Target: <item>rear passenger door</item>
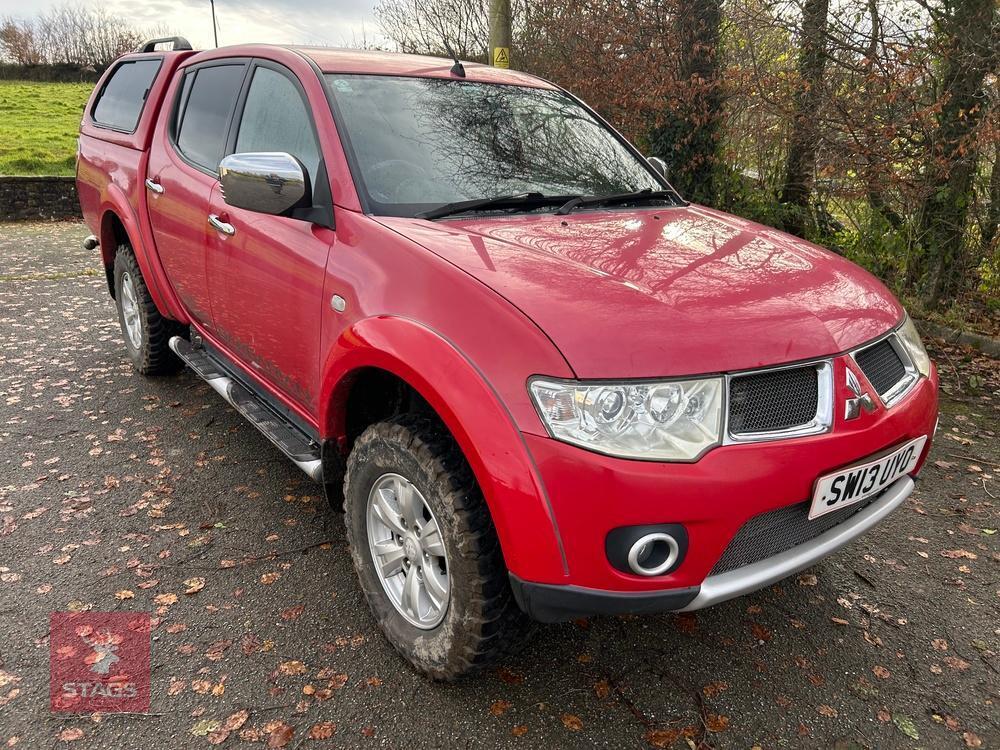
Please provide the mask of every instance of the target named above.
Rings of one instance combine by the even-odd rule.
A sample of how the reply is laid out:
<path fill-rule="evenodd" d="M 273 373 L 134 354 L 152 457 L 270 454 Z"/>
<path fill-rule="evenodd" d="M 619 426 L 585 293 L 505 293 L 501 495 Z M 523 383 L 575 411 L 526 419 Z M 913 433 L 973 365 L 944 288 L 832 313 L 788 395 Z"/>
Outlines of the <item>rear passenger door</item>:
<path fill-rule="evenodd" d="M 242 360 L 245 366 L 309 414 L 318 413 L 319 350 L 327 257 L 335 238 L 335 231 L 306 220 L 263 214 L 225 204 L 218 185 L 212 192 L 210 213 L 232 228 L 232 235 L 213 230 L 215 249 L 208 254 L 208 270 L 212 303 L 219 340 Z M 249 83 L 238 105 L 229 151 L 234 153 L 285 152 L 297 158 L 308 172 L 313 192 L 327 178 L 321 166 L 322 154 L 309 102 L 296 76 L 285 67 L 267 60 L 254 60 L 249 75 Z"/>
<path fill-rule="evenodd" d="M 159 256 L 175 292 L 195 320 L 209 331 L 215 330 L 209 294 L 206 255 L 212 238 L 207 220 L 212 189 L 217 184 L 219 163 L 225 150 L 230 123 L 249 64 L 248 59 L 222 59 L 191 67 L 185 70 L 172 102 L 166 104 L 172 108 L 167 125 L 154 140 L 147 168 L 145 185 L 150 223 Z"/>

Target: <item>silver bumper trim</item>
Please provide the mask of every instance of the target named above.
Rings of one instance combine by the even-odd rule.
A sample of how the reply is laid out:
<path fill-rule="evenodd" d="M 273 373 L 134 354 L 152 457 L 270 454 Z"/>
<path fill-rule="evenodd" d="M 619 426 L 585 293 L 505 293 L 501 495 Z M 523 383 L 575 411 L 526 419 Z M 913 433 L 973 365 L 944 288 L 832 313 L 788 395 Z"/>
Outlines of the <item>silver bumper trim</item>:
<path fill-rule="evenodd" d="M 710 576 L 702 583 L 699 594 L 680 611 L 698 610 L 761 589 L 804 569 L 834 552 L 865 532 L 883 519 L 902 503 L 913 492 L 914 480 L 908 476 L 904 476 L 888 487 L 882 497 L 829 531 L 809 541 L 784 552 L 747 566 L 721 574 Z"/>

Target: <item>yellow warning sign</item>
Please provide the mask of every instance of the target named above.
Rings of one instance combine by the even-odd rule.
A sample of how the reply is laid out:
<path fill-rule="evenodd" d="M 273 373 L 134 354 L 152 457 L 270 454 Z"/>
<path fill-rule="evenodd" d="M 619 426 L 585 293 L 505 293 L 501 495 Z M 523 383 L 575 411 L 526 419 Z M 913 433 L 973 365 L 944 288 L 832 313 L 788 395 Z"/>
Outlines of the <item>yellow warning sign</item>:
<path fill-rule="evenodd" d="M 493 67 L 510 68 L 509 48 L 507 47 L 495 47 L 493 50 Z"/>

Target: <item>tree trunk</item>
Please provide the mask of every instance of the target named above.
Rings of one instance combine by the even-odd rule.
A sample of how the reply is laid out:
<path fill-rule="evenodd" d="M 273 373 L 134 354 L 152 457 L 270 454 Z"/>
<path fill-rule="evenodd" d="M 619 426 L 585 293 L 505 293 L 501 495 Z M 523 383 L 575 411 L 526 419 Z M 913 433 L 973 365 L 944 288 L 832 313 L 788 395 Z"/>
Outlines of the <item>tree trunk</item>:
<path fill-rule="evenodd" d="M 816 159 L 817 133 L 815 115 L 822 99 L 822 82 L 827 59 L 826 39 L 829 7 L 829 0 L 806 0 L 803 11 L 798 67 L 799 80 L 794 99 L 792 124 L 780 201 L 784 207 L 784 225 L 786 230 L 801 237 L 805 232 L 813 173 Z"/>
<path fill-rule="evenodd" d="M 680 91 L 676 101 L 666 101 L 663 123 L 652 132 L 649 139 L 654 154 L 664 159 L 670 167 L 670 181 L 684 196 L 698 202 L 712 204 L 715 196 L 714 176 L 722 112 L 718 53 L 721 18 L 721 0 L 691 0 L 678 5 L 674 19 L 676 38 L 668 43 L 677 45 L 680 51 L 679 77 Z"/>
<path fill-rule="evenodd" d="M 1000 222 L 1000 142 L 994 145 L 994 160 L 992 166 L 989 188 L 989 202 L 987 208 L 987 214 L 982 233 L 982 248 L 985 255 L 992 251 Z"/>
<path fill-rule="evenodd" d="M 922 207 L 920 240 L 925 252 L 925 299 L 931 308 L 940 308 L 957 295 L 966 279 L 962 251 L 976 165 L 975 136 L 983 116 L 984 79 L 997 66 L 1000 29 L 996 0 L 956 0 L 948 17 L 938 19 L 943 50 L 941 67 L 943 87 L 927 172 L 930 179 L 927 195 Z"/>

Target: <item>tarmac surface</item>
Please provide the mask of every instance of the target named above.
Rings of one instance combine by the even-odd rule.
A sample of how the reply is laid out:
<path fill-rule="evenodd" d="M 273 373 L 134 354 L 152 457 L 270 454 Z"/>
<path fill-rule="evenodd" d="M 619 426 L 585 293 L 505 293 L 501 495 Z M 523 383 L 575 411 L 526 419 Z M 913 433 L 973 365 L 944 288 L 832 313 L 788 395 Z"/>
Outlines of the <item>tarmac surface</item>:
<path fill-rule="evenodd" d="M 155 380 L 135 375 L 124 356 L 118 324 L 97 254 L 79 248 L 87 231 L 81 223 L 0 224 L 0 675 L 0 743 L 17 748 L 379 747 L 398 748 L 660 747 L 689 748 L 971 748 L 1000 746 L 1000 517 L 1000 363 L 954 348 L 933 350 L 943 377 L 941 429 L 916 493 L 882 524 L 818 566 L 762 592 L 691 615 L 603 618 L 542 628 L 522 652 L 499 666 L 454 684 L 434 684 L 415 674 L 383 640 L 354 581 L 341 515 L 328 509 L 319 489 L 189 371 Z M 148 612 L 153 617 L 149 713 L 57 714 L 49 706 L 50 612 Z"/>

